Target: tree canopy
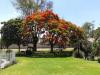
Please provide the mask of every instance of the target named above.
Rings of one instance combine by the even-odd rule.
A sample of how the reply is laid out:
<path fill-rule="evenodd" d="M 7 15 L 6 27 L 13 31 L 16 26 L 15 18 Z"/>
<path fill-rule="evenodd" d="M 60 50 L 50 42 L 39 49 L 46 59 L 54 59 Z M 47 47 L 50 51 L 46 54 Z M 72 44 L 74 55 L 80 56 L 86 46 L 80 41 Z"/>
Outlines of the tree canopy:
<path fill-rule="evenodd" d="M 47 9 L 52 9 L 53 4 L 52 1 L 46 0 L 16 0 L 14 1 L 13 2 L 14 7 L 15 6 L 17 10 L 20 10 L 24 17 L 25 16 L 30 15 L 34 12 L 41 11 L 43 11 Z"/>
<path fill-rule="evenodd" d="M 12 44 L 17 44 L 19 47 L 21 43 L 22 38 L 21 40 L 22 36 L 22 19 L 17 18 L 15 19 L 11 19 L 6 22 L 2 22 L 4 25 L 1 30 L 2 32 L 2 39 L 4 44 L 7 48 Z"/>
<path fill-rule="evenodd" d="M 39 32 L 43 29 L 41 28 L 45 28 L 45 31 L 48 31 L 48 33 L 46 33 L 44 38 L 46 38 L 45 41 L 49 40 L 47 41 L 49 41 L 51 46 L 54 46 L 56 44 L 62 45 L 66 45 L 66 42 L 70 42 L 68 40 L 72 41 L 72 39 L 77 39 L 79 40 L 83 38 L 83 34 L 82 36 L 83 30 L 79 27 L 78 27 L 74 24 L 72 23 L 59 18 L 59 16 L 51 11 L 52 10 L 45 10 L 47 11 L 33 13 L 32 15 L 26 17 L 26 19 L 24 21 L 24 37 L 27 36 L 31 35 L 32 31 L 32 28 L 30 28 L 30 24 L 31 26 L 35 24 L 34 22 L 36 22 L 37 28 L 37 33 L 39 30 Z M 71 37 L 75 36 L 74 37 L 74 38 Z"/>

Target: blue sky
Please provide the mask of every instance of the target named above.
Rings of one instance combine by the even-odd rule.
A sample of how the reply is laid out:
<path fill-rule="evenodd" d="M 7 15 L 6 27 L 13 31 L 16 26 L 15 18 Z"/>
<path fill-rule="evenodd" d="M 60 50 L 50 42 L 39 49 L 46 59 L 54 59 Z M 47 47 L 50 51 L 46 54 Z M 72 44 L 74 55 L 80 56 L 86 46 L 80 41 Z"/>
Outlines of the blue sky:
<path fill-rule="evenodd" d="M 100 25 L 100 0 L 52 0 L 54 4 L 54 5 L 53 9 L 55 13 L 57 13 L 60 17 L 72 22 L 79 26 L 83 25 L 83 23 L 87 21 L 91 22 L 91 21 L 95 20 L 95 24 L 96 26 L 94 27 L 100 26 L 99 23 Z M 19 14 L 18 10 L 17 12 L 16 10 L 13 6 L 11 2 L 12 1 L 14 0 L 0 0 L 0 22 L 8 20 L 12 18 L 14 18 L 18 16 Z"/>

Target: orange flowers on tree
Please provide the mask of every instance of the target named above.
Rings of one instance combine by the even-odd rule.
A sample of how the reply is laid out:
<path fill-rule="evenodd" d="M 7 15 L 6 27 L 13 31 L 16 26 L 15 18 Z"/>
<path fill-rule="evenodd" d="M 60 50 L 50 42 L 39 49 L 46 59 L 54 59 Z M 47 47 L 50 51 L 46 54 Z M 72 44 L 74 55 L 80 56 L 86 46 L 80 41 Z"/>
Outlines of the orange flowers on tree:
<path fill-rule="evenodd" d="M 50 30 L 56 28 L 57 28 L 58 24 L 58 20 L 59 20 L 58 16 L 55 14 L 50 10 L 45 10 L 47 11 L 40 12 L 36 12 L 31 15 L 27 16 L 24 21 L 25 24 L 23 25 L 24 31 L 23 33 L 27 36 L 29 37 L 27 38 L 32 37 L 34 38 L 32 38 L 34 41 L 33 40 L 33 45 L 36 46 L 38 41 L 39 40 L 36 40 L 36 43 L 35 40 L 33 39 L 37 39 L 36 38 L 39 39 L 38 35 L 39 35 L 40 32 L 41 34 L 42 29 L 45 28 L 45 30 Z M 36 47 L 34 47 L 35 51 L 36 49 Z M 30 34 L 27 34 L 28 33 Z"/>
<path fill-rule="evenodd" d="M 32 15 L 27 16 L 24 22 L 25 22 L 24 27 L 25 28 L 24 31 L 29 32 L 29 34 L 27 35 L 34 36 L 34 35 L 38 38 L 40 38 L 36 35 L 41 32 L 43 28 L 49 33 L 45 34 L 44 40 L 48 41 L 51 47 L 51 51 L 53 52 L 53 49 L 54 45 L 61 46 L 59 47 L 63 46 L 61 47 L 66 47 L 67 43 L 68 41 L 69 43 L 69 41 L 74 34 L 75 38 L 73 39 L 76 39 L 76 37 L 82 38 L 82 34 L 80 34 L 84 31 L 80 30 L 82 29 L 78 27 L 74 24 L 72 24 L 72 23 L 59 18 L 57 14 L 55 14 L 50 10 L 45 10 L 47 11 L 33 13 Z M 34 26 L 35 23 L 35 27 L 36 31 L 34 31 L 32 30 Z M 39 41 L 37 41 L 34 43 L 33 44 L 37 45 L 37 42 Z M 36 32 L 35 33 L 35 34 L 32 33 Z M 35 39 L 34 37 L 33 39 Z"/>

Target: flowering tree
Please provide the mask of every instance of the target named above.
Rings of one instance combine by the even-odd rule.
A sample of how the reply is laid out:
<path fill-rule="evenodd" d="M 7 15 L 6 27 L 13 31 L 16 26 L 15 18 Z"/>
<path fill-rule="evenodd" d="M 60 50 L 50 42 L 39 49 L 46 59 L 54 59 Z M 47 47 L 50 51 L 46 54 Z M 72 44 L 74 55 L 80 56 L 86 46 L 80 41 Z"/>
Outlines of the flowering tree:
<path fill-rule="evenodd" d="M 32 15 L 26 17 L 26 19 L 25 19 L 23 27 L 24 27 L 23 35 L 23 39 L 27 39 L 25 38 L 29 39 L 27 38 L 32 37 L 32 41 L 34 50 L 36 51 L 37 47 L 36 48 L 39 37 L 39 35 L 42 31 L 44 27 L 46 29 L 44 30 L 49 30 L 55 28 L 57 28 L 57 24 L 56 24 L 59 19 L 58 16 L 51 11 L 48 10 L 46 11 L 33 13 Z M 53 26 L 54 27 L 51 26 L 52 24 Z"/>
<path fill-rule="evenodd" d="M 81 29 L 79 28 L 74 24 L 72 24 L 72 23 L 59 18 L 58 16 L 51 11 L 49 10 L 45 10 L 47 11 L 33 13 L 32 15 L 26 17 L 25 21 L 23 22 L 25 22 L 24 27 L 24 38 L 32 36 L 33 38 L 33 45 L 35 46 L 33 46 L 36 51 L 36 47 L 38 40 L 39 37 L 38 36 L 42 31 L 43 27 L 45 30 L 46 31 L 48 32 L 44 35 L 44 39 L 43 42 L 47 42 L 48 41 L 51 47 L 51 52 L 53 52 L 53 48 L 55 44 L 56 45 L 60 47 L 63 47 L 64 48 L 69 41 L 70 37 L 72 37 L 72 35 L 74 35 L 76 40 L 76 36 L 78 38 L 82 38 L 81 32 L 82 33 Z"/>
<path fill-rule="evenodd" d="M 56 24 L 51 24 L 47 26 L 50 27 L 47 34 L 45 35 L 43 43 L 49 41 L 51 48 L 51 52 L 53 52 L 53 48 L 55 45 L 59 47 L 60 49 L 61 47 L 61 50 L 67 46 L 65 45 L 69 45 L 67 44 L 71 42 L 69 41 L 73 41 L 74 43 L 74 39 L 78 39 L 78 40 L 84 37 L 82 35 L 83 32 L 81 28 L 79 27 L 78 27 L 70 22 L 66 21 L 62 19 L 60 19 L 55 23 L 58 25 L 54 26 L 52 26 Z M 74 37 L 74 38 L 71 37 L 75 36 Z M 53 28 L 54 27 L 56 28 Z"/>

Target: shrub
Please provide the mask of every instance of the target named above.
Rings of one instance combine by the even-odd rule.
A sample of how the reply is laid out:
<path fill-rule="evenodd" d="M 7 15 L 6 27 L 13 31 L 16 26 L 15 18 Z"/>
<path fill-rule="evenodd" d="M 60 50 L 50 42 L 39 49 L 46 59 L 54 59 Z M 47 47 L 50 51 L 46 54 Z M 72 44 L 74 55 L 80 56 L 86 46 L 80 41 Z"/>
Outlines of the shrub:
<path fill-rule="evenodd" d="M 98 57 L 98 63 L 100 63 L 100 57 Z"/>
<path fill-rule="evenodd" d="M 32 51 L 30 50 L 26 50 L 26 56 L 32 56 Z"/>
<path fill-rule="evenodd" d="M 77 58 L 84 58 L 84 52 L 76 50 L 76 51 L 73 52 L 73 56 Z"/>

